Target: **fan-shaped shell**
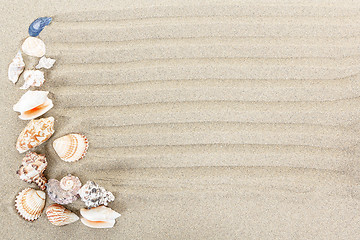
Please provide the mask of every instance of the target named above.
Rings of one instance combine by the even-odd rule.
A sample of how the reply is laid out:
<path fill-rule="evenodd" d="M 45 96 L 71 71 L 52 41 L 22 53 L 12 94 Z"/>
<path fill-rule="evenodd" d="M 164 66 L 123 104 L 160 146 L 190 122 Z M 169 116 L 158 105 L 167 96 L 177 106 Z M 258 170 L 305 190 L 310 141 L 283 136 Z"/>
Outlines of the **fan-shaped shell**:
<path fill-rule="evenodd" d="M 47 91 L 30 91 L 30 90 L 25 93 L 13 107 L 13 110 L 21 113 L 22 114 L 18 117 L 23 120 L 30 120 L 42 115 L 51 109 L 53 106 L 52 100 L 47 97 L 47 96 L 49 92 Z"/>
<path fill-rule="evenodd" d="M 25 80 L 24 85 L 19 89 L 27 89 L 30 87 L 38 87 L 42 86 L 45 81 L 44 74 L 42 71 L 38 70 L 26 70 L 23 75 Z"/>
<path fill-rule="evenodd" d="M 45 26 L 49 25 L 51 23 L 52 19 L 51 17 L 42 17 L 38 18 L 31 23 L 28 30 L 30 36 L 35 37 L 39 35 L 41 31 L 45 28 Z"/>
<path fill-rule="evenodd" d="M 48 219 L 53 225 L 60 226 L 66 225 L 77 221 L 79 218 L 77 215 L 64 207 L 58 204 L 51 204 L 46 210 L 46 214 Z"/>
<path fill-rule="evenodd" d="M 21 52 L 19 51 L 14 58 L 9 66 L 8 71 L 8 76 L 9 80 L 13 82 L 14 84 L 18 81 L 19 77 L 23 71 L 25 67 L 25 64 L 23 60 Z"/>
<path fill-rule="evenodd" d="M 46 52 L 46 48 L 44 43 L 41 39 L 34 37 L 29 37 L 23 42 L 22 47 L 22 51 L 29 56 L 40 57 L 44 56 Z"/>
<path fill-rule="evenodd" d="M 38 154 L 34 152 L 28 152 L 22 161 L 22 164 L 17 172 L 17 173 L 20 177 L 20 179 L 25 181 L 29 183 L 33 183 L 37 184 L 40 188 L 42 190 L 46 189 L 45 183 L 46 185 L 47 180 L 43 174 L 47 166 L 46 156 Z"/>
<path fill-rule="evenodd" d="M 48 196 L 49 194 L 50 199 L 57 203 L 62 205 L 69 204 L 77 200 L 78 198 L 78 192 L 81 187 L 81 183 L 78 177 L 73 176 L 69 174 L 63 178 L 59 181 L 55 179 L 49 179 L 48 183 L 46 184 L 47 188 Z"/>
<path fill-rule="evenodd" d="M 25 220 L 32 221 L 36 220 L 41 214 L 44 208 L 45 204 L 45 197 L 46 197 L 44 192 L 39 190 L 35 190 L 31 188 L 26 188 L 17 195 L 15 202 L 15 206 L 18 212 Z"/>
<path fill-rule="evenodd" d="M 86 153 L 88 148 L 88 141 L 86 137 L 80 134 L 69 134 L 67 135 L 59 138 L 54 141 L 53 144 L 54 149 L 58 155 L 61 159 L 67 162 L 73 162 L 77 161 L 85 156 Z"/>
<path fill-rule="evenodd" d="M 38 146 L 46 141 L 51 137 L 54 132 L 54 120 L 53 116 L 48 118 L 43 118 L 36 120 L 31 120 L 28 124 L 20 134 L 17 140 L 16 147 L 17 150 L 21 153 L 22 153 L 30 149 Z"/>
<path fill-rule="evenodd" d="M 115 211 L 108 207 L 103 206 L 99 206 L 94 208 L 89 209 L 85 209 L 85 208 L 80 209 L 80 214 L 85 218 L 88 220 L 93 221 L 106 221 L 113 220 L 121 216 L 118 212 Z"/>
<path fill-rule="evenodd" d="M 115 220 L 103 221 L 91 221 L 84 218 L 81 218 L 81 222 L 86 226 L 87 226 L 91 228 L 112 228 L 114 226 L 115 222 Z"/>

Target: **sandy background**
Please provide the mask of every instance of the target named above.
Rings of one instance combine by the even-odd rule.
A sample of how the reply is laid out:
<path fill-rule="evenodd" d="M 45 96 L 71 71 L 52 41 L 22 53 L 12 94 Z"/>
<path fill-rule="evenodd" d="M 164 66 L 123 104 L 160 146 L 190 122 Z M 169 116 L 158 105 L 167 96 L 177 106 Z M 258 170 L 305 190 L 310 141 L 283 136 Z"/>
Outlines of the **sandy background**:
<path fill-rule="evenodd" d="M 71 1 L 1 1 L 1 38 L 1 157 L 0 232 L 3 239 L 358 239 L 360 232 L 359 153 L 359 117 L 360 3 L 356 1 L 227 1 L 202 1 L 200 5 L 190 1 Z M 46 73 L 47 83 L 40 89 L 50 91 L 55 107 L 44 116 L 54 116 L 56 133 L 45 145 L 35 151 L 45 153 L 49 162 L 46 177 L 59 179 L 68 173 L 79 176 L 82 181 L 93 180 L 114 193 L 116 200 L 110 206 L 122 214 L 113 229 L 89 229 L 79 222 L 63 227 L 52 226 L 44 215 L 32 224 L 22 220 L 16 213 L 13 205 L 16 194 L 30 184 L 20 181 L 15 173 L 23 157 L 14 148 L 17 137 L 27 122 L 18 119 L 12 107 L 24 92 L 20 89 L 23 79 L 14 87 L 7 79 L 7 68 L 27 34 L 28 25 L 39 16 L 53 16 L 55 21 L 40 34 L 47 47 L 47 55 L 58 60 L 55 67 Z M 90 148 L 86 158 L 74 164 L 62 162 L 51 147 L 52 140 L 70 132 L 81 132 L 90 138 Z M 68 207 L 77 213 L 83 202 L 78 201 Z M 26 57 L 29 69 L 37 61 Z"/>

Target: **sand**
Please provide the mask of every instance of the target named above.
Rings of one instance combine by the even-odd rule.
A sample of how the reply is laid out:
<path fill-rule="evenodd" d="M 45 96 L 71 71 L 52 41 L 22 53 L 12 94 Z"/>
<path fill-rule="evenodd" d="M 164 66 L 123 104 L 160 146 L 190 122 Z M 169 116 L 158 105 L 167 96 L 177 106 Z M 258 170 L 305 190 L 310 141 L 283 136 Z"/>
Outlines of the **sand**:
<path fill-rule="evenodd" d="M 3 1 L 0 8 L 1 32 L 1 148 L 1 239 L 358 239 L 360 232 L 359 153 L 360 86 L 359 69 L 360 2 L 356 1 L 252 1 L 248 0 L 234 1 L 133 1 L 46 1 Z M 23 158 L 14 147 L 18 135 L 27 122 L 19 119 L 11 108 L 25 91 L 19 89 L 23 79 L 14 87 L 7 79 L 7 68 L 26 36 L 29 23 L 39 16 L 54 16 L 54 22 L 40 34 L 47 47 L 47 56 L 57 59 L 55 67 L 46 72 L 46 82 L 41 89 L 50 91 L 55 107 L 43 116 L 55 116 L 55 135 L 35 152 L 47 154 L 49 165 L 45 176 L 59 179 L 68 173 L 79 176 L 82 181 L 93 180 L 114 193 L 116 200 L 110 206 L 122 214 L 113 229 L 89 229 L 79 222 L 63 227 L 55 227 L 43 216 L 31 224 L 20 218 L 14 208 L 14 200 L 17 193 L 30 185 L 20 180 L 15 173 Z M 90 139 L 90 147 L 86 158 L 74 164 L 65 163 L 57 157 L 51 145 L 54 139 L 70 132 L 81 132 Z M 84 204 L 78 201 L 67 207 L 77 213 Z M 37 61 L 25 57 L 29 67 Z"/>

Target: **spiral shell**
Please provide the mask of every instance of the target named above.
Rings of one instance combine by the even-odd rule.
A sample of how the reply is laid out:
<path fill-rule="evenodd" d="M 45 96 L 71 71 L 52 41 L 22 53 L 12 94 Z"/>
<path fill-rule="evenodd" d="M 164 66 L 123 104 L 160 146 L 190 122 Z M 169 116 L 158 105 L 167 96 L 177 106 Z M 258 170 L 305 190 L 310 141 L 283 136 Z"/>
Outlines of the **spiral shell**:
<path fill-rule="evenodd" d="M 59 138 L 54 141 L 53 144 L 54 149 L 58 155 L 61 159 L 67 162 L 73 162 L 77 161 L 85 156 L 86 153 L 89 145 L 88 141 L 86 137 L 80 134 L 69 134 L 67 135 Z"/>
<path fill-rule="evenodd" d="M 48 219 L 53 225 L 60 226 L 66 225 L 77 221 L 79 218 L 77 215 L 64 207 L 58 204 L 51 204 L 46 210 L 46 214 Z"/>
<path fill-rule="evenodd" d="M 107 206 L 109 202 L 111 202 L 115 200 L 114 196 L 111 192 L 107 191 L 102 187 L 101 187 L 94 182 L 92 181 L 88 181 L 85 185 L 84 184 L 78 192 L 80 196 L 82 201 L 85 203 L 86 207 L 91 208 L 103 205 Z"/>
<path fill-rule="evenodd" d="M 33 221 L 37 219 L 41 214 L 44 208 L 45 204 L 45 198 L 46 196 L 44 192 L 39 190 L 35 190 L 31 188 L 26 188 L 18 194 L 15 201 L 15 205 L 16 209 L 21 216 L 26 220 L 29 221 Z"/>
<path fill-rule="evenodd" d="M 59 181 L 55 179 L 49 179 L 48 183 L 46 184 L 47 188 L 48 195 L 50 199 L 57 203 L 62 205 L 69 204 L 77 200 L 78 198 L 78 192 L 81 187 L 81 183 L 78 177 L 73 176 L 69 174 L 63 178 Z"/>
<path fill-rule="evenodd" d="M 9 66 L 8 71 L 8 76 L 9 80 L 15 84 L 18 80 L 25 67 L 25 64 L 23 60 L 21 52 L 19 51 L 14 58 Z"/>
<path fill-rule="evenodd" d="M 46 48 L 44 43 L 41 39 L 34 37 L 29 37 L 23 42 L 22 47 L 22 51 L 29 56 L 40 57 L 44 56 L 46 52 Z"/>
<path fill-rule="evenodd" d="M 38 70 L 26 70 L 23 75 L 25 81 L 22 87 L 19 88 L 22 89 L 27 89 L 30 87 L 38 87 L 42 86 L 45 81 L 44 74 L 42 71 Z"/>
<path fill-rule="evenodd" d="M 48 58 L 44 56 L 39 60 L 39 63 L 34 67 L 37 69 L 45 68 L 46 69 L 50 69 L 54 64 L 56 60 L 54 59 Z"/>
<path fill-rule="evenodd" d="M 51 17 L 42 17 L 38 18 L 31 23 L 28 30 L 30 36 L 35 37 L 39 35 L 41 31 L 45 28 L 45 26 L 49 25 L 51 23 L 52 19 Z"/>

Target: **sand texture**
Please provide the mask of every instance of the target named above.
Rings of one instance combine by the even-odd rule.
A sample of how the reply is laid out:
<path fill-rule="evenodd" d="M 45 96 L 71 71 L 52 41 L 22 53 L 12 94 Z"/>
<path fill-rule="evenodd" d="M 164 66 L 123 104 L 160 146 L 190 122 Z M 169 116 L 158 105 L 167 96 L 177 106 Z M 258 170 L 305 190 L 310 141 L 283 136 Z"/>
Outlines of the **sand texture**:
<path fill-rule="evenodd" d="M 1 168 L 0 203 L 1 239 L 281 239 L 360 239 L 360 164 L 360 134 L 360 1 L 299 0 L 181 1 L 48 1 L 24 0 L 20 1 L 2 1 L 0 14 L 1 28 Z M 25 91 L 20 89 L 23 79 L 15 86 L 7 79 L 7 68 L 27 35 L 27 28 L 34 19 L 41 16 L 53 16 L 54 20 L 40 35 L 47 47 L 47 56 L 57 59 L 56 65 L 46 73 L 46 82 L 40 90 L 50 91 L 55 107 L 43 116 L 52 116 L 56 119 L 54 136 L 35 151 L 46 155 L 49 162 L 46 177 L 59 179 L 71 172 L 83 181 L 93 180 L 115 194 L 116 199 L 110 206 L 122 214 L 113 229 L 89 229 L 80 222 L 62 227 L 51 226 L 44 214 L 36 221 L 30 224 L 19 217 L 14 208 L 14 199 L 18 192 L 31 185 L 20 180 L 15 173 L 24 157 L 15 150 L 16 139 L 27 122 L 19 119 L 11 108 Z M 71 132 L 81 132 L 89 138 L 90 146 L 87 156 L 75 164 L 63 162 L 55 154 L 51 144 L 55 139 Z M 78 201 L 67 207 L 77 213 L 84 204 Z M 34 59 L 24 56 L 28 69 L 38 62 Z"/>

